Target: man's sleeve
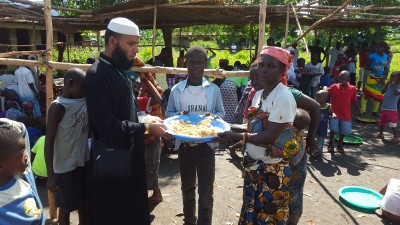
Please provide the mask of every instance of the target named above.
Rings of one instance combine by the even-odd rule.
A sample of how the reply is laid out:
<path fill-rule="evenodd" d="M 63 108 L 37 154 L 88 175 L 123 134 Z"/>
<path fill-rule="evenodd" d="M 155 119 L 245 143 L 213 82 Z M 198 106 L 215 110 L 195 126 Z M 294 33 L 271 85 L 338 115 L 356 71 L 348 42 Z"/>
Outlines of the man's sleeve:
<path fill-rule="evenodd" d="M 35 83 L 35 81 L 31 71 L 28 69 L 23 73 L 25 73 L 25 77 L 28 84 Z"/>
<path fill-rule="evenodd" d="M 215 112 L 216 110 L 215 115 L 216 115 L 222 118 L 224 118 L 225 114 L 225 110 L 223 104 L 222 97 L 219 87 L 218 89 L 217 85 L 214 92 L 216 96 L 215 99 L 216 99 Z"/>

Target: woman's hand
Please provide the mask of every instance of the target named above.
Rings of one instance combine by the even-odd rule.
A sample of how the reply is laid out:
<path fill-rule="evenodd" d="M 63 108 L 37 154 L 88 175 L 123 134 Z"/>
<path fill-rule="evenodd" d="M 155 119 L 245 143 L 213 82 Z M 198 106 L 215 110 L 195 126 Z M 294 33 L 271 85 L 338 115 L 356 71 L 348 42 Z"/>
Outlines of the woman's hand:
<path fill-rule="evenodd" d="M 317 142 L 316 142 L 315 138 L 310 137 L 306 137 L 306 144 L 305 149 L 307 153 L 311 155 L 318 151 L 319 147 Z"/>
<path fill-rule="evenodd" d="M 243 139 L 243 135 L 241 133 L 237 133 L 229 131 L 224 131 L 226 132 L 218 133 L 219 140 L 220 139 L 226 141 L 233 140 L 237 140 L 235 141 L 241 140 Z"/>

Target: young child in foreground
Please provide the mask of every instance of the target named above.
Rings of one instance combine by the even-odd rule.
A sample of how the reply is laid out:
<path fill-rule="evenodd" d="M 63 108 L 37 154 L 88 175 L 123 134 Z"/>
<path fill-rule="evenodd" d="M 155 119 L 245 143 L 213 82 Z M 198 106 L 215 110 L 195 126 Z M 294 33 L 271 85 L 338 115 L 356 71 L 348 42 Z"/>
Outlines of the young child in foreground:
<path fill-rule="evenodd" d="M 19 177 L 21 176 L 29 165 L 29 160 L 26 150 L 25 141 L 21 134 L 12 123 L 8 123 L 2 120 L 0 123 L 0 225 L 18 225 L 45 224 L 45 219 L 42 206 L 33 180 L 27 179 L 25 180 Z"/>
<path fill-rule="evenodd" d="M 85 72 L 80 69 L 69 69 L 64 76 L 64 88 L 61 96 L 54 100 L 50 106 L 48 112 L 48 119 L 46 131 L 45 148 L 45 158 L 48 176 L 47 183 L 47 187 L 50 191 L 55 193 L 56 202 L 59 206 L 59 215 L 58 219 L 59 225 L 70 225 L 70 212 L 78 210 L 80 225 L 85 225 L 85 206 L 83 203 L 83 196 L 85 184 L 84 179 L 84 171 L 85 162 L 89 159 L 88 140 L 88 118 L 85 98 L 84 97 L 84 84 Z M 59 202 L 56 201 L 59 196 Z"/>
<path fill-rule="evenodd" d="M 380 121 L 379 119 L 380 129 L 379 134 L 375 137 L 384 140 L 383 130 L 387 124 L 392 130 L 394 136 L 391 142 L 395 144 L 400 142 L 399 138 L 396 131 L 398 119 L 398 114 L 397 103 L 400 98 L 400 73 L 399 71 L 393 72 L 390 78 L 389 82 L 387 82 L 385 86 L 380 93 L 384 94 L 384 97 L 381 108 Z"/>
<path fill-rule="evenodd" d="M 344 154 L 343 142 L 344 136 L 352 133 L 351 102 L 356 106 L 361 117 L 362 115 L 359 105 L 357 101 L 356 88 L 355 86 L 349 84 L 350 76 L 349 72 L 345 70 L 339 73 L 338 79 L 338 83 L 331 86 L 328 91 L 331 98 L 331 102 L 332 118 L 330 122 L 330 131 L 328 151 L 330 153 L 334 153 L 334 148 L 333 141 L 335 132 L 340 134 L 339 141 L 337 148 L 337 152 Z"/>

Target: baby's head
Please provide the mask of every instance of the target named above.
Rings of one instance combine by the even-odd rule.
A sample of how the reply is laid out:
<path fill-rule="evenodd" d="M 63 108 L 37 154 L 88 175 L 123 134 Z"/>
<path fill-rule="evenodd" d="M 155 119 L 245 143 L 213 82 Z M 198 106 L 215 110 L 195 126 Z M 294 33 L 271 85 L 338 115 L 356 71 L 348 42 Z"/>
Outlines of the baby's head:
<path fill-rule="evenodd" d="M 25 150 L 25 142 L 20 132 L 10 123 L 3 120 L 0 123 L 0 177 L 11 177 L 18 174 L 22 174 L 25 170 L 28 165 L 29 161 L 28 162 L 28 157 Z"/>
<path fill-rule="evenodd" d="M 297 62 L 297 66 L 300 67 L 304 67 L 305 65 L 305 59 L 303 58 L 298 58 Z"/>
<path fill-rule="evenodd" d="M 311 119 L 308 112 L 302 109 L 298 108 L 296 110 L 296 115 L 294 120 L 293 125 L 296 129 L 300 131 L 305 129 L 309 127 L 311 120 Z"/>
<path fill-rule="evenodd" d="M 325 90 L 321 90 L 317 92 L 316 95 L 315 99 L 320 105 L 325 104 L 328 100 L 329 95 L 327 91 Z"/>

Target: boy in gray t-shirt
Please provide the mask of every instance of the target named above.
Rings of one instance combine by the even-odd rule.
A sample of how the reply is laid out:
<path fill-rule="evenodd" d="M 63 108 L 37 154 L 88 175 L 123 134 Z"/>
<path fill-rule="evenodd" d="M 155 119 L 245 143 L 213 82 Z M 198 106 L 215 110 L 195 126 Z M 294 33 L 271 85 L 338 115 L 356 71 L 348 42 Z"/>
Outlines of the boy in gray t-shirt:
<path fill-rule="evenodd" d="M 60 201 L 55 203 L 59 204 L 59 216 L 58 220 L 60 225 L 70 225 L 70 212 L 78 210 L 79 218 L 79 224 L 85 224 L 83 201 L 84 181 L 84 169 L 85 163 L 89 158 L 88 141 L 88 118 L 85 98 L 84 97 L 84 86 L 85 72 L 80 69 L 69 69 L 64 76 L 64 88 L 60 97 L 53 101 L 48 110 L 48 119 L 46 132 L 45 149 L 45 158 L 48 175 L 47 186 L 48 190 L 56 193 L 55 198 Z"/>
<path fill-rule="evenodd" d="M 384 98 L 382 104 L 379 125 L 380 123 L 380 132 L 376 136 L 376 138 L 380 138 L 384 140 L 383 130 L 387 124 L 392 130 L 394 136 L 391 142 L 395 144 L 400 142 L 400 140 L 397 134 L 396 130 L 398 119 L 398 113 L 397 104 L 400 98 L 400 71 L 392 72 L 389 82 L 387 82 L 385 86 L 380 93 L 384 94 Z"/>

